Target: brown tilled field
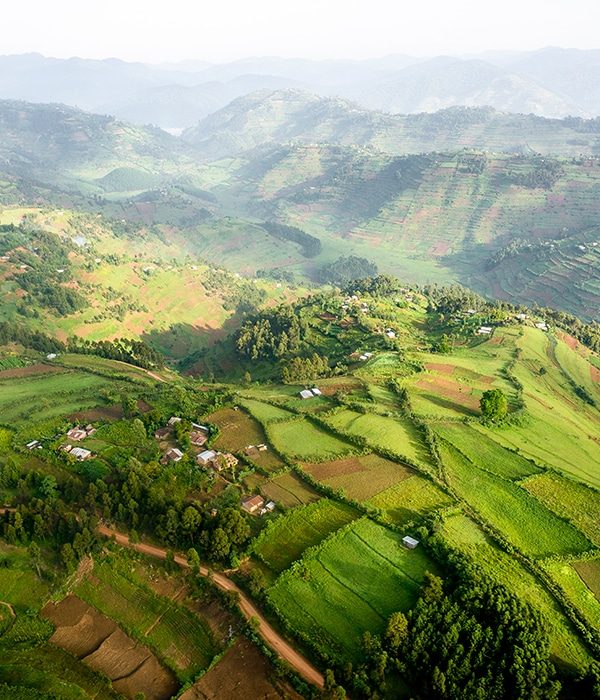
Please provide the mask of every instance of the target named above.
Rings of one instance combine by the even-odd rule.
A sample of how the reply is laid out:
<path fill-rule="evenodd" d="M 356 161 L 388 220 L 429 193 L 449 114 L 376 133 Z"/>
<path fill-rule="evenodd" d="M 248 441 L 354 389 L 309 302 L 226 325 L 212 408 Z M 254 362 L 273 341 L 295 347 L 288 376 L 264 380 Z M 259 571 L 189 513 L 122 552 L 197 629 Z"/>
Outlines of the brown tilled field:
<path fill-rule="evenodd" d="M 239 638 L 218 664 L 211 669 L 196 683 L 181 695 L 181 700 L 216 700 L 246 698 L 253 698 L 263 700 L 301 700 L 301 696 L 296 693 L 293 688 L 276 676 L 274 669 L 254 645 L 244 638 Z"/>
<path fill-rule="evenodd" d="M 319 500 L 319 495 L 309 486 L 302 481 L 294 473 L 286 473 L 271 481 L 266 482 L 261 486 L 261 490 L 268 498 L 280 503 L 286 507 L 293 507 Z"/>
<path fill-rule="evenodd" d="M 225 408 L 215 412 L 204 419 L 209 422 L 218 425 L 220 429 L 220 433 L 215 443 L 216 448 L 238 453 L 243 452 L 244 448 L 250 445 L 267 444 L 267 438 L 261 426 L 256 420 L 240 409 Z M 269 450 L 249 456 L 251 460 L 259 466 L 269 470 L 277 470 L 285 465 L 269 445 Z"/>
<path fill-rule="evenodd" d="M 320 463 L 304 464 L 303 468 L 315 478 L 334 488 L 342 488 L 348 497 L 360 500 L 366 500 L 414 474 L 413 470 L 408 467 L 390 461 L 374 454 L 360 456 Z"/>
<path fill-rule="evenodd" d="M 67 371 L 63 367 L 40 363 L 28 366 L 9 369 L 0 371 L 0 379 L 23 378 L 44 374 L 59 373 L 63 373 Z"/>
<path fill-rule="evenodd" d="M 102 615 L 75 595 L 69 595 L 58 603 L 49 602 L 42 611 L 42 615 L 56 626 L 50 642 L 71 653 L 92 669 L 108 677 L 116 691 L 133 700 L 136 694 L 142 692 L 148 700 L 167 700 L 177 692 L 178 685 L 174 676 L 169 670 L 162 667 L 152 652 L 146 647 L 138 644 L 125 634 L 114 621 Z"/>
<path fill-rule="evenodd" d="M 461 407 L 468 410 L 469 413 L 477 413 L 479 409 L 479 398 L 471 393 L 473 389 L 466 385 L 461 386 L 456 382 L 438 377 L 424 378 L 415 383 L 416 387 L 434 395 L 448 400 L 452 403 L 456 405 L 457 410 Z"/>
<path fill-rule="evenodd" d="M 599 602 L 600 600 L 600 559 L 594 559 L 594 560 L 575 562 L 573 566 L 583 581 L 596 597 Z"/>

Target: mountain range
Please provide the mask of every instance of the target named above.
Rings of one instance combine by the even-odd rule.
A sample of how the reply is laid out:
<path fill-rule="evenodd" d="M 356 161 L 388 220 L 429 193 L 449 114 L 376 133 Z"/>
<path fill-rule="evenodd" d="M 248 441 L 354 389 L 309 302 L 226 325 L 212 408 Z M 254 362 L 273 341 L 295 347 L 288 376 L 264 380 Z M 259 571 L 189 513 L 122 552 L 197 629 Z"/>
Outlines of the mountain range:
<path fill-rule="evenodd" d="M 323 96 L 348 99 L 365 108 L 394 113 L 430 112 L 453 106 L 489 106 L 501 111 L 529 113 L 547 117 L 581 116 L 592 117 L 600 114 L 600 51 L 551 48 L 530 52 L 497 52 L 465 57 L 442 56 L 425 59 L 399 55 L 364 61 L 285 59 L 266 57 L 252 58 L 216 65 L 195 61 L 161 65 L 149 65 L 112 59 L 101 60 L 48 58 L 38 54 L 0 56 L 0 98 L 44 102 L 59 102 L 141 124 L 150 123 L 176 131 L 189 127 L 234 99 L 258 90 L 301 89 Z"/>

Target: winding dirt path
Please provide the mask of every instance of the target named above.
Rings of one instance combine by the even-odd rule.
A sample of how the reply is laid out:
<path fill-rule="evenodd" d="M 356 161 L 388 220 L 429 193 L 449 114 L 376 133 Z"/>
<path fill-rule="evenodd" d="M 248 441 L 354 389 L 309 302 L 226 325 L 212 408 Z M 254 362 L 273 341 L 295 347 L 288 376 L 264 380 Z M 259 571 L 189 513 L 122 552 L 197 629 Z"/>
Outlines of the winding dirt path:
<path fill-rule="evenodd" d="M 223 574 L 212 570 L 204 566 L 200 566 L 199 573 L 204 577 L 210 576 L 212 581 L 222 590 L 236 592 L 239 596 L 239 606 L 246 619 L 256 618 L 258 622 L 257 631 L 263 639 L 279 656 L 293 667 L 304 679 L 320 688 L 324 688 L 324 679 L 321 673 L 302 655 L 291 646 L 269 623 L 259 611 L 251 600 L 236 584 Z M 127 535 L 104 525 L 98 525 L 98 531 L 104 536 L 115 539 L 118 544 L 160 559 L 166 559 L 166 550 L 149 544 L 141 543 L 131 543 Z M 184 569 L 190 569 L 187 560 L 179 555 L 175 555 L 174 562 Z"/>

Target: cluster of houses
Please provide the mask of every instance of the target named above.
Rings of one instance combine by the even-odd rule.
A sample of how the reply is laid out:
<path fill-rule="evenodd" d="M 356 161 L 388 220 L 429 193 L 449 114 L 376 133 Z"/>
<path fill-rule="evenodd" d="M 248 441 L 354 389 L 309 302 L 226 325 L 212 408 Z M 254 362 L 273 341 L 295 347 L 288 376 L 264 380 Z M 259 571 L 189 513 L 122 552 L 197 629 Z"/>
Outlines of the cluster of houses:
<path fill-rule="evenodd" d="M 310 399 L 314 397 L 323 395 L 322 393 L 317 387 L 310 389 L 305 389 L 299 392 L 300 397 L 305 400 Z"/>
<path fill-rule="evenodd" d="M 265 502 L 265 499 L 259 495 L 251 495 L 242 500 L 241 507 L 244 511 L 250 514 L 262 516 L 268 513 L 272 513 L 276 509 L 276 504 L 272 501 Z"/>
<path fill-rule="evenodd" d="M 489 326 L 481 326 L 477 329 L 476 333 L 477 335 L 481 335 L 488 336 L 492 334 L 493 328 Z"/>
<path fill-rule="evenodd" d="M 71 429 L 67 432 L 67 437 L 71 440 L 76 441 L 80 441 L 95 434 L 96 430 L 90 423 L 84 429 L 78 426 Z"/>
<path fill-rule="evenodd" d="M 66 434 L 69 441 L 77 442 L 93 436 L 96 432 L 96 428 L 89 424 L 84 427 L 77 426 L 70 429 Z M 93 455 L 91 450 L 77 446 L 73 446 L 70 442 L 66 442 L 59 447 L 61 451 L 74 457 L 79 461 L 84 461 L 91 458 Z"/>
<path fill-rule="evenodd" d="M 350 360 L 354 361 L 358 360 L 362 362 L 364 362 L 368 360 L 373 356 L 373 352 L 367 352 L 361 353 L 359 351 L 352 353 L 349 357 Z"/>

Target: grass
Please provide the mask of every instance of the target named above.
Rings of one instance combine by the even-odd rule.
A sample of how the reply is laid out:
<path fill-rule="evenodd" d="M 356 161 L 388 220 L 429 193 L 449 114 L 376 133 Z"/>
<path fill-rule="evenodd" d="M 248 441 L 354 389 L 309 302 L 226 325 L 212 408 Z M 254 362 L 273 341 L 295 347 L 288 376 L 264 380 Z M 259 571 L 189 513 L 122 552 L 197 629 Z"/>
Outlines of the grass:
<path fill-rule="evenodd" d="M 287 508 L 291 508 L 316 501 L 321 497 L 309 486 L 305 483 L 294 473 L 287 472 L 261 485 L 261 490 L 264 495 Z"/>
<path fill-rule="evenodd" d="M 441 535 L 451 546 L 466 555 L 479 565 L 487 575 L 506 586 L 522 600 L 530 604 L 541 613 L 548 627 L 551 643 L 551 653 L 561 664 L 581 669 L 586 668 L 590 660 L 589 653 L 579 638 L 557 602 L 535 576 L 515 558 L 499 549 L 485 534 L 476 523 L 464 514 L 459 514 L 445 519 Z"/>
<path fill-rule="evenodd" d="M 357 661 L 361 658 L 361 636 L 366 631 L 378 634 L 382 632 L 391 613 L 400 610 L 407 611 L 415 602 L 426 570 L 434 571 L 435 567 L 422 549 L 408 551 L 402 547 L 399 535 L 364 518 L 333 534 L 321 548 L 314 549 L 290 570 L 283 573 L 268 592 L 269 599 L 288 624 L 305 638 L 327 658 Z"/>
<path fill-rule="evenodd" d="M 200 671 L 207 669 L 214 657 L 219 651 L 208 624 L 199 616 L 168 598 L 155 593 L 132 573 L 132 563 L 125 556 L 113 556 L 95 565 L 92 579 L 85 580 L 77 586 L 75 592 L 83 599 L 102 613 L 118 622 L 126 632 L 142 643 L 150 646 L 175 673 L 182 682 L 193 679 Z"/>
<path fill-rule="evenodd" d="M 25 549 L 0 542 L 0 584 L 0 600 L 10 603 L 17 609 L 25 610 L 38 608 L 48 594 L 48 585 L 37 577 L 30 565 L 28 555 Z"/>
<path fill-rule="evenodd" d="M 491 472 L 497 476 L 508 479 L 519 479 L 542 471 L 535 464 L 519 455 L 503 447 L 475 427 L 462 423 L 440 423 L 433 426 L 436 433 L 449 442 L 460 452 L 472 462 L 481 468 Z"/>
<path fill-rule="evenodd" d="M 448 482 L 458 495 L 462 498 L 484 519 L 500 532 L 511 544 L 526 554 L 535 557 L 580 554 L 591 548 L 589 541 L 571 525 L 562 520 L 545 507 L 519 486 L 476 467 L 448 443 L 441 441 L 439 448 Z"/>
<path fill-rule="evenodd" d="M 409 419 L 398 417 L 394 418 L 375 414 L 363 414 L 346 408 L 327 416 L 327 422 L 338 431 L 351 435 L 365 437 L 368 443 L 374 447 L 384 449 L 392 452 L 400 457 L 405 457 L 422 464 L 431 464 L 431 458 L 428 450 L 419 432 Z"/>
<path fill-rule="evenodd" d="M 269 426 L 268 435 L 277 450 L 291 458 L 309 461 L 316 461 L 334 458 L 354 452 L 356 448 L 345 440 L 330 433 L 316 426 L 308 420 L 303 418 L 299 418 L 284 422 L 279 422 Z"/>
<path fill-rule="evenodd" d="M 412 469 L 390 461 L 375 454 L 369 454 L 321 463 L 308 463 L 301 465 L 312 477 L 333 488 L 342 490 L 347 497 L 360 501 L 364 501 L 408 478 L 414 473 Z"/>
<path fill-rule="evenodd" d="M 384 511 L 385 518 L 392 522 L 398 524 L 407 523 L 451 504 L 453 500 L 432 482 L 418 475 L 414 475 L 404 480 L 371 498 L 369 504 Z"/>
<path fill-rule="evenodd" d="M 357 512 L 348 506 L 327 499 L 323 499 L 304 507 L 296 509 L 272 521 L 255 542 L 252 549 L 273 571 L 279 573 L 290 566 L 292 562 L 300 558 L 306 549 L 319 543 L 332 532 L 347 524 L 358 517 Z"/>
<path fill-rule="evenodd" d="M 562 517 L 571 521 L 595 544 L 600 546 L 600 493 L 590 488 L 554 473 L 547 473 L 524 480 L 521 485 L 548 508 Z"/>

